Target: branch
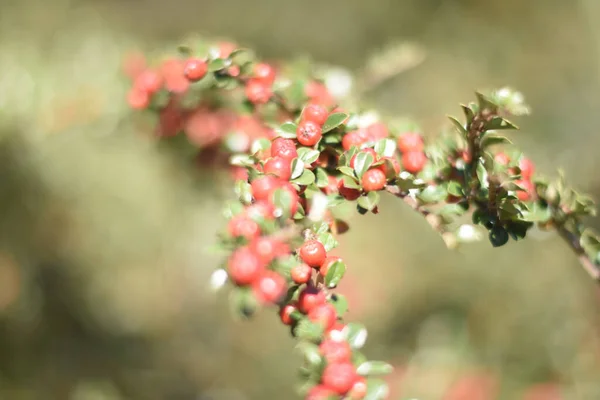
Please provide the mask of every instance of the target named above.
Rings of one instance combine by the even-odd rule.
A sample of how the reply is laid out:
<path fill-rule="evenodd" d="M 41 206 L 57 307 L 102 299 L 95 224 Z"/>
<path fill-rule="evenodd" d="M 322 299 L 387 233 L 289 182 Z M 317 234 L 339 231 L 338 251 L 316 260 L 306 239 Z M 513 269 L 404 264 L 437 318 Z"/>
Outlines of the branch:
<path fill-rule="evenodd" d="M 556 226 L 556 229 L 559 235 L 573 251 L 576 255 L 578 260 L 583 268 L 595 282 L 600 284 L 600 270 L 586 253 L 580 243 L 580 236 L 568 230 L 564 225 Z"/>

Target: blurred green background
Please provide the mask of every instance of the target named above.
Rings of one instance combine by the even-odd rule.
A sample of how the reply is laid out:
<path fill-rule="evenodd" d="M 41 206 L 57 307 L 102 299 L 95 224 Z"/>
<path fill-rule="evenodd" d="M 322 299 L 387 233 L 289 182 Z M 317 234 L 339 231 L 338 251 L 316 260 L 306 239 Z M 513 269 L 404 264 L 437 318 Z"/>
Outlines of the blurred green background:
<path fill-rule="evenodd" d="M 124 99 L 126 81 L 119 75 L 122 56 L 132 50 L 160 49 L 193 32 L 235 40 L 272 59 L 308 55 L 318 61 L 359 71 L 373 52 L 389 43 L 408 42 L 425 55 L 421 62 L 368 93 L 364 101 L 388 116 L 414 116 L 429 135 L 444 127 L 446 113 L 459 114 L 458 103 L 470 101 L 476 89 L 511 85 L 524 93 L 534 115 L 518 122 L 523 130 L 510 135 L 548 175 L 563 167 L 574 186 L 600 199 L 598 116 L 600 104 L 600 4 L 595 0 L 374 0 L 284 1 L 112 0 L 46 1 L 2 0 L 0 10 L 0 399 L 192 399 L 213 400 L 292 399 L 300 357 L 292 351 L 294 343 L 272 312 L 265 311 L 251 321 L 233 321 L 228 310 L 226 292 L 212 293 L 206 282 L 221 258 L 208 252 L 223 221 L 219 213 L 221 201 L 231 194 L 224 180 L 210 172 L 190 174 L 173 155 L 158 152 L 121 122 L 128 112 Z M 441 399 L 460 377 L 465 393 L 452 399 L 484 400 L 471 390 L 497 385 L 499 399 L 525 399 L 523 391 L 533 385 L 558 384 L 564 399 L 600 399 L 599 297 L 597 287 L 584 274 L 570 250 L 555 236 L 533 231 L 529 240 L 493 250 L 486 242 L 450 252 L 419 216 L 388 198 L 379 215 L 353 219 L 351 231 L 341 238 L 339 251 L 351 268 L 340 289 L 352 302 L 348 318 L 364 322 L 371 329 L 366 351 L 370 358 L 390 360 L 398 369 L 390 379 L 394 399 Z"/>

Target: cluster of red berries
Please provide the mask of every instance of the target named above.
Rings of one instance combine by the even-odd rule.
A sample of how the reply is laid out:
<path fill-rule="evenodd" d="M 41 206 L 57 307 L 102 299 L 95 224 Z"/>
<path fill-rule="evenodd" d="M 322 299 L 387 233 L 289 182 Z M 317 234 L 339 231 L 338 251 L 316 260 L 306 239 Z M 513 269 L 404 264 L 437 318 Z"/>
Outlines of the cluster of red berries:
<path fill-rule="evenodd" d="M 531 160 L 522 156 L 518 162 L 518 166 L 521 178 L 515 181 L 515 184 L 522 188 L 516 191 L 516 195 L 518 199 L 525 202 L 533 199 L 536 195 L 535 190 L 535 186 L 532 180 L 533 175 L 535 171 L 535 166 Z M 509 156 L 502 152 L 500 152 L 495 155 L 495 162 L 504 166 L 509 166 L 511 160 Z M 508 172 L 514 175 L 517 171 L 510 167 Z"/>

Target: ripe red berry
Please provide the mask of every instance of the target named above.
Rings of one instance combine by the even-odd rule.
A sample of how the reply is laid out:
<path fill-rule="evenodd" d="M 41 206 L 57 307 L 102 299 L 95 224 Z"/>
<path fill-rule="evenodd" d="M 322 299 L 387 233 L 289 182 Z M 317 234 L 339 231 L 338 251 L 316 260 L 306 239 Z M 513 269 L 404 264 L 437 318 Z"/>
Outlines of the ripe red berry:
<path fill-rule="evenodd" d="M 367 133 L 370 139 L 375 141 L 381 139 L 387 138 L 389 135 L 389 131 L 387 127 L 384 123 L 378 122 L 373 124 L 372 124 L 367 127 Z"/>
<path fill-rule="evenodd" d="M 361 191 L 357 189 L 353 188 L 349 188 L 344 185 L 344 183 L 343 179 L 340 179 L 337 186 L 339 194 L 347 200 L 348 200 L 352 201 L 357 199 L 361 195 Z"/>
<path fill-rule="evenodd" d="M 272 142 L 270 151 L 272 157 L 280 157 L 288 160 L 292 160 L 298 156 L 295 142 L 293 140 L 280 137 L 276 137 Z"/>
<path fill-rule="evenodd" d="M 303 111 L 302 115 L 302 119 L 306 121 L 311 121 L 321 126 L 325 123 L 328 117 L 328 112 L 326 108 L 321 105 L 317 104 L 308 104 Z"/>
<path fill-rule="evenodd" d="M 321 353 L 328 363 L 334 363 L 350 361 L 351 360 L 352 352 L 350 345 L 345 341 L 337 341 L 330 339 L 325 339 L 319 347 Z"/>
<path fill-rule="evenodd" d="M 494 159 L 496 163 L 506 166 L 507 165 L 510 163 L 510 159 L 505 153 L 501 152 L 495 155 Z"/>
<path fill-rule="evenodd" d="M 286 181 L 290 179 L 292 174 L 291 165 L 290 160 L 279 157 L 271 157 L 264 165 L 264 173 L 268 174 L 272 174 Z"/>
<path fill-rule="evenodd" d="M 398 137 L 397 142 L 398 148 L 401 153 L 416 152 L 421 152 L 423 149 L 423 145 L 424 145 L 422 137 L 417 133 L 406 133 Z"/>
<path fill-rule="evenodd" d="M 237 215 L 229 220 L 228 225 L 228 231 L 231 236 L 236 237 L 244 237 L 249 240 L 258 237 L 260 234 L 260 228 L 257 222 L 250 218 L 244 215 Z"/>
<path fill-rule="evenodd" d="M 248 217 L 257 220 L 263 219 L 265 220 L 269 220 L 274 218 L 275 207 L 270 203 L 263 200 L 259 200 L 254 203 L 246 208 L 245 213 Z"/>
<path fill-rule="evenodd" d="M 319 272 L 321 275 L 326 276 L 328 271 L 332 264 L 333 264 L 338 261 L 341 261 L 341 258 L 337 256 L 328 256 L 320 267 Z"/>
<path fill-rule="evenodd" d="M 312 267 L 319 268 L 325 260 L 327 255 L 326 250 L 322 243 L 317 240 L 309 240 L 302 244 L 299 250 L 299 255 L 303 262 Z"/>
<path fill-rule="evenodd" d="M 259 80 L 270 86 L 274 83 L 276 75 L 275 69 L 270 65 L 266 63 L 259 63 L 254 66 L 254 77 Z"/>
<path fill-rule="evenodd" d="M 290 274 L 293 281 L 298 284 L 303 284 L 307 283 L 310 279 L 312 274 L 312 268 L 306 264 L 302 263 L 295 266 L 291 268 Z"/>
<path fill-rule="evenodd" d="M 531 181 L 529 180 L 521 179 L 523 180 L 518 180 L 514 183 L 526 190 L 520 190 L 516 191 L 517 198 L 522 201 L 527 201 L 531 200 L 532 196 L 535 192 L 535 187 Z"/>
<path fill-rule="evenodd" d="M 403 165 L 405 170 L 413 174 L 416 174 L 422 170 L 427 162 L 426 155 L 421 151 L 411 151 L 403 154 L 402 159 Z"/>
<path fill-rule="evenodd" d="M 269 237 L 263 236 L 255 239 L 250 243 L 249 247 L 260 260 L 267 265 L 273 261 L 277 257 L 282 256 L 289 252 L 289 248 L 288 245 L 276 239 Z"/>
<path fill-rule="evenodd" d="M 369 170 L 364 173 L 361 179 L 361 184 L 365 192 L 376 191 L 380 190 L 384 188 L 387 180 L 385 174 L 382 170 L 377 168 L 374 168 Z"/>
<path fill-rule="evenodd" d="M 531 179 L 532 176 L 535 171 L 535 167 L 532 161 L 526 157 L 522 157 L 519 162 L 519 167 L 521 171 L 521 176 L 522 178 L 527 180 Z"/>
<path fill-rule="evenodd" d="M 163 81 L 161 76 L 158 72 L 151 70 L 145 70 L 136 77 L 134 82 L 134 86 L 138 89 L 149 93 L 150 94 L 157 92 L 161 88 Z"/>
<path fill-rule="evenodd" d="M 148 92 L 138 89 L 134 87 L 129 92 L 127 96 L 127 101 L 130 107 L 136 110 L 144 109 L 148 107 L 150 103 L 150 97 Z"/>
<path fill-rule="evenodd" d="M 233 252 L 228 261 L 228 268 L 229 274 L 233 282 L 238 285 L 247 285 L 252 283 L 259 278 L 261 274 L 264 270 L 265 266 L 253 252 L 247 247 L 241 247 Z"/>
<path fill-rule="evenodd" d="M 308 286 L 303 289 L 298 298 L 298 309 L 305 314 L 311 311 L 315 307 L 326 303 L 326 297 L 325 293 L 316 288 L 311 286 Z"/>
<path fill-rule="evenodd" d="M 345 151 L 349 150 L 353 147 L 359 147 L 366 142 L 366 138 L 361 135 L 359 131 L 353 131 L 344 135 L 342 139 L 342 146 Z"/>
<path fill-rule="evenodd" d="M 344 395 L 352 388 L 358 377 L 353 364 L 348 362 L 344 362 L 342 363 L 338 363 L 328 364 L 325 368 L 321 378 L 321 382 L 336 393 L 340 395 Z"/>
<path fill-rule="evenodd" d="M 331 398 L 336 396 L 336 393 L 327 387 L 323 385 L 317 385 L 312 388 L 308 393 L 305 398 L 305 400 L 331 400 Z"/>
<path fill-rule="evenodd" d="M 373 157 L 374 162 L 378 160 L 379 156 L 376 151 L 372 148 L 366 148 L 362 150 L 353 155 L 350 160 L 349 165 L 352 168 L 356 167 L 355 166 L 357 156 L 362 153 L 368 153 L 372 155 Z"/>
<path fill-rule="evenodd" d="M 312 121 L 303 121 L 298 125 L 297 132 L 297 139 L 299 143 L 305 146 L 311 147 L 315 145 L 319 142 L 322 137 L 322 130 L 319 125 Z"/>
<path fill-rule="evenodd" d="M 286 281 L 284 277 L 274 271 L 267 270 L 258 278 L 253 282 L 253 288 L 256 295 L 259 300 L 266 303 L 277 303 L 283 297 L 286 292 Z"/>
<path fill-rule="evenodd" d="M 282 307 L 281 308 L 279 312 L 280 318 L 283 324 L 288 326 L 292 325 L 295 321 L 294 320 L 291 316 L 292 313 L 298 309 L 293 305 L 291 304 L 287 304 Z"/>
<path fill-rule="evenodd" d="M 309 320 L 315 323 L 318 323 L 322 325 L 326 331 L 332 328 L 336 322 L 337 314 L 335 307 L 329 303 L 325 303 L 315 307 L 309 311 L 308 316 Z"/>
<path fill-rule="evenodd" d="M 266 175 L 257 178 L 251 182 L 251 187 L 254 198 L 258 200 L 267 200 L 273 191 L 277 188 L 281 186 L 282 181 L 274 176 L 270 175 Z"/>
<path fill-rule="evenodd" d="M 254 104 L 263 104 L 267 103 L 270 99 L 272 95 L 271 86 L 261 80 L 254 78 L 248 81 L 246 85 L 245 92 L 248 99 Z"/>
<path fill-rule="evenodd" d="M 187 79 L 194 82 L 201 80 L 207 74 L 208 70 L 208 66 L 205 60 L 194 58 L 187 60 L 184 66 L 184 74 Z"/>
<path fill-rule="evenodd" d="M 400 173 L 401 169 L 400 162 L 394 157 L 383 157 L 384 162 L 385 161 L 389 161 L 390 162 L 393 169 L 391 171 L 389 167 L 387 162 L 385 162 L 376 168 L 378 168 L 382 170 L 386 176 L 396 176 Z"/>
<path fill-rule="evenodd" d="M 348 393 L 349 400 L 362 400 L 366 396 L 367 392 L 367 383 L 365 378 L 359 376 Z"/>

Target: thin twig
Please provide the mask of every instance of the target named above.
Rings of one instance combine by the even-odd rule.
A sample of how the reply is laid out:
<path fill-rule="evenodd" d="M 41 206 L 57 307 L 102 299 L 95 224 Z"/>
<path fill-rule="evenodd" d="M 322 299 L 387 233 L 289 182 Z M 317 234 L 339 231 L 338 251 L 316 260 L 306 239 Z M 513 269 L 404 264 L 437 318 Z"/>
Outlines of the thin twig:
<path fill-rule="evenodd" d="M 565 241 L 577 256 L 578 260 L 584 269 L 590 276 L 593 279 L 598 283 L 600 283 L 600 270 L 596 264 L 590 259 L 583 248 L 580 243 L 580 237 L 574 233 L 570 231 L 562 225 L 556 227 L 556 229 L 560 237 L 564 239 Z"/>

